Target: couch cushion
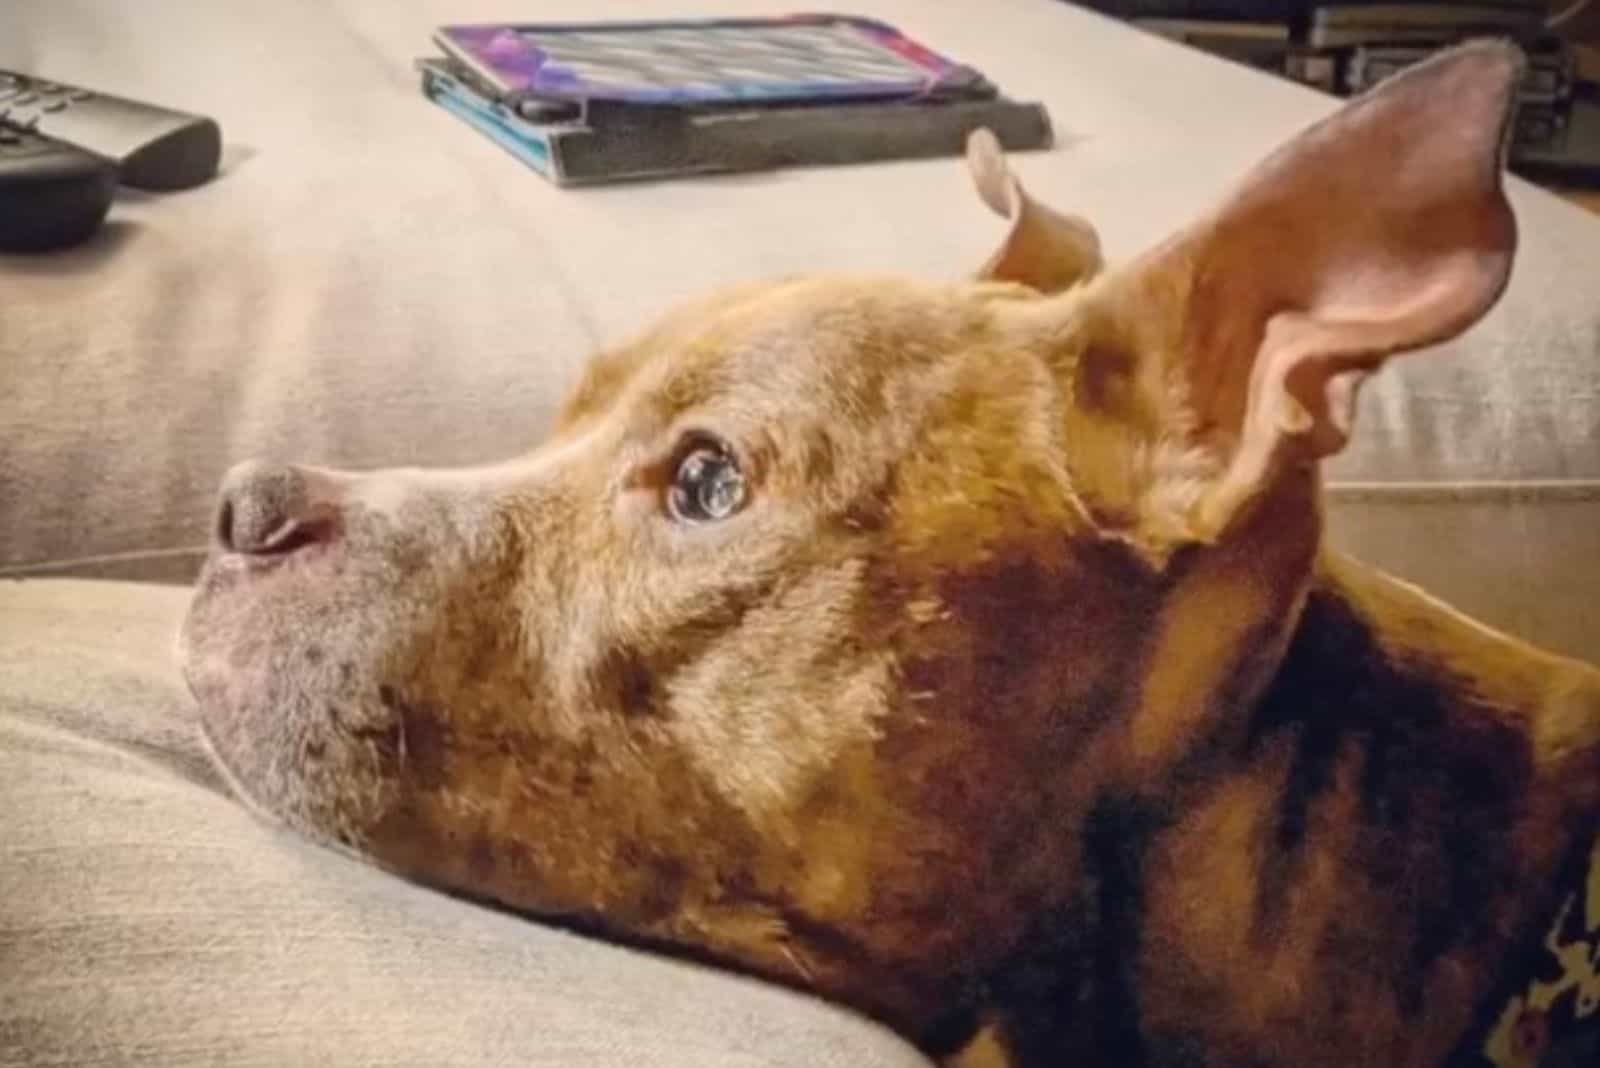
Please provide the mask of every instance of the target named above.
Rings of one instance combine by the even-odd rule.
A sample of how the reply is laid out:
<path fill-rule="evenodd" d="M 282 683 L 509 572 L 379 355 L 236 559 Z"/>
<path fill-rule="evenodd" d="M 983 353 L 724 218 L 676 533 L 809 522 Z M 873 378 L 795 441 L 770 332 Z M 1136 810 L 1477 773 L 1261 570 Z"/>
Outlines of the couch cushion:
<path fill-rule="evenodd" d="M 1329 537 L 1339 548 L 1409 581 L 1476 618 L 1554 651 L 1600 664 L 1600 482 L 1342 484 L 1330 488 Z"/>
<path fill-rule="evenodd" d="M 946 278 L 978 264 L 998 232 L 955 160 L 870 165 L 561 192 L 421 97 L 410 64 L 437 23 L 462 16 L 457 0 L 284 0 L 268 5 L 176 0 L 152 11 L 112 0 L 13 0 L 0 7 L 0 63 L 212 112 L 229 141 L 225 176 L 196 192 L 124 198 L 104 236 L 86 249 L 44 259 L 0 258 L 0 571 L 51 569 L 184 577 L 205 537 L 212 490 L 229 463 L 263 454 L 349 466 L 470 463 L 512 455 L 539 440 L 559 395 L 591 348 L 625 335 L 672 301 L 727 280 L 810 270 L 886 270 Z M 1092 217 L 1113 257 L 1128 256 L 1200 210 L 1260 154 L 1334 105 L 1327 98 L 1052 0 L 995 0 L 982 6 L 863 0 L 853 10 L 884 19 L 979 66 L 1015 95 L 1045 100 L 1059 129 L 1059 147 L 1019 159 L 1017 167 L 1038 192 Z M 1518 182 L 1513 188 L 1525 240 L 1510 292 L 1490 319 L 1438 357 L 1405 362 L 1365 392 L 1361 433 L 1334 475 L 1357 480 L 1600 479 L 1600 220 Z M 537 6 L 540 18 L 650 15 L 636 0 L 550 0 Z M 472 18 L 527 17 L 527 0 L 482 0 Z M 789 0 L 721 0 L 724 14 L 789 11 Z"/>
<path fill-rule="evenodd" d="M 877 1027 L 806 997 L 719 972 L 584 939 L 419 888 L 262 824 L 226 796 L 199 743 L 173 664 L 172 643 L 186 594 L 170 588 L 62 581 L 0 582 L 0 1064 L 96 1066 L 472 1066 L 524 1065 L 557 1068 L 818 1068 L 927 1068 L 925 1061 Z"/>

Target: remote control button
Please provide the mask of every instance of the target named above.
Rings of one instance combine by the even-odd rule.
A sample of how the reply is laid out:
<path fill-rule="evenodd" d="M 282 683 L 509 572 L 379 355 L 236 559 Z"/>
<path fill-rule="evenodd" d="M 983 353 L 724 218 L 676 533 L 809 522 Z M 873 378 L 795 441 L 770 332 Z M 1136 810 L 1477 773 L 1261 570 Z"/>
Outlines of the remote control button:
<path fill-rule="evenodd" d="M 13 103 L 20 106 L 36 103 L 38 99 L 37 94 L 30 92 L 24 92 L 23 94 L 15 98 Z"/>
<path fill-rule="evenodd" d="M 42 111 L 53 113 L 63 110 L 66 106 L 66 101 L 57 99 L 49 101 L 43 104 Z"/>

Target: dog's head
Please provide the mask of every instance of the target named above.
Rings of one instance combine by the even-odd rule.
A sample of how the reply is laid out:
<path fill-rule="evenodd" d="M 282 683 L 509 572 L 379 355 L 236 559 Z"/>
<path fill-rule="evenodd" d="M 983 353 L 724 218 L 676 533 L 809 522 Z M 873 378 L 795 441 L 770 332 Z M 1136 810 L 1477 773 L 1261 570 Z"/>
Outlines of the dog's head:
<path fill-rule="evenodd" d="M 1515 229 L 1499 180 L 1517 59 L 1509 49 L 1479 44 L 1413 69 L 1287 144 L 1213 213 L 1127 266 L 1102 272 L 1093 231 L 1029 198 L 984 134 L 968 154 L 982 198 L 1009 221 L 1001 247 L 975 279 L 954 284 L 830 277 L 743 286 L 678 311 L 637 341 L 594 360 L 545 446 L 484 470 L 356 473 L 260 465 L 237 468 L 223 490 L 216 547 L 184 630 L 184 661 L 211 745 L 245 797 L 295 828 L 427 881 L 672 945 L 811 986 L 917 1029 L 935 1006 L 1014 950 L 1039 914 L 1068 905 L 1086 816 L 1106 792 L 1155 782 L 1232 720 L 1223 713 L 1260 687 L 1293 624 L 1319 539 L 1315 463 L 1345 443 L 1360 381 L 1387 357 L 1461 332 L 1495 302 L 1509 272 Z"/>

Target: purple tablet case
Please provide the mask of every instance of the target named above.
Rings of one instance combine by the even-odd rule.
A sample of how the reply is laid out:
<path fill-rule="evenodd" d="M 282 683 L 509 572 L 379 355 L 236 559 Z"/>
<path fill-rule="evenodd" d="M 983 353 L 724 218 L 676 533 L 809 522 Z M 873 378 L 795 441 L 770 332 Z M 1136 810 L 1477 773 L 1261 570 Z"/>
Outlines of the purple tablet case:
<path fill-rule="evenodd" d="M 950 98 L 979 99 L 995 93 L 980 73 L 938 54 L 882 23 L 850 16 L 803 14 L 776 18 L 521 25 L 460 25 L 440 27 L 434 41 L 502 98 L 581 102 L 600 100 L 640 106 L 703 106 L 820 101 Z"/>

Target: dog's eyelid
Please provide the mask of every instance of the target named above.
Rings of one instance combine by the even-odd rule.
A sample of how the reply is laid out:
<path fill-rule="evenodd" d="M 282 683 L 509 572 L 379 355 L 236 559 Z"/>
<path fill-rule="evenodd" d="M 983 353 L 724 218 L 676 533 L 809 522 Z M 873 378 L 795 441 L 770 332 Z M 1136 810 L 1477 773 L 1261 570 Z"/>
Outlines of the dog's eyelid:
<path fill-rule="evenodd" d="M 676 435 L 673 447 L 673 455 L 680 458 L 698 448 L 709 448 L 725 454 L 736 463 L 742 466 L 744 458 L 738 445 L 727 435 L 696 425 L 681 428 Z"/>
<path fill-rule="evenodd" d="M 710 421 L 702 419 L 685 419 L 674 425 L 667 439 L 667 447 L 660 460 L 669 481 L 679 462 L 696 448 L 708 447 L 724 453 L 734 462 L 748 485 L 755 486 L 765 465 L 760 450 L 751 448 L 739 433 L 717 428 Z"/>

